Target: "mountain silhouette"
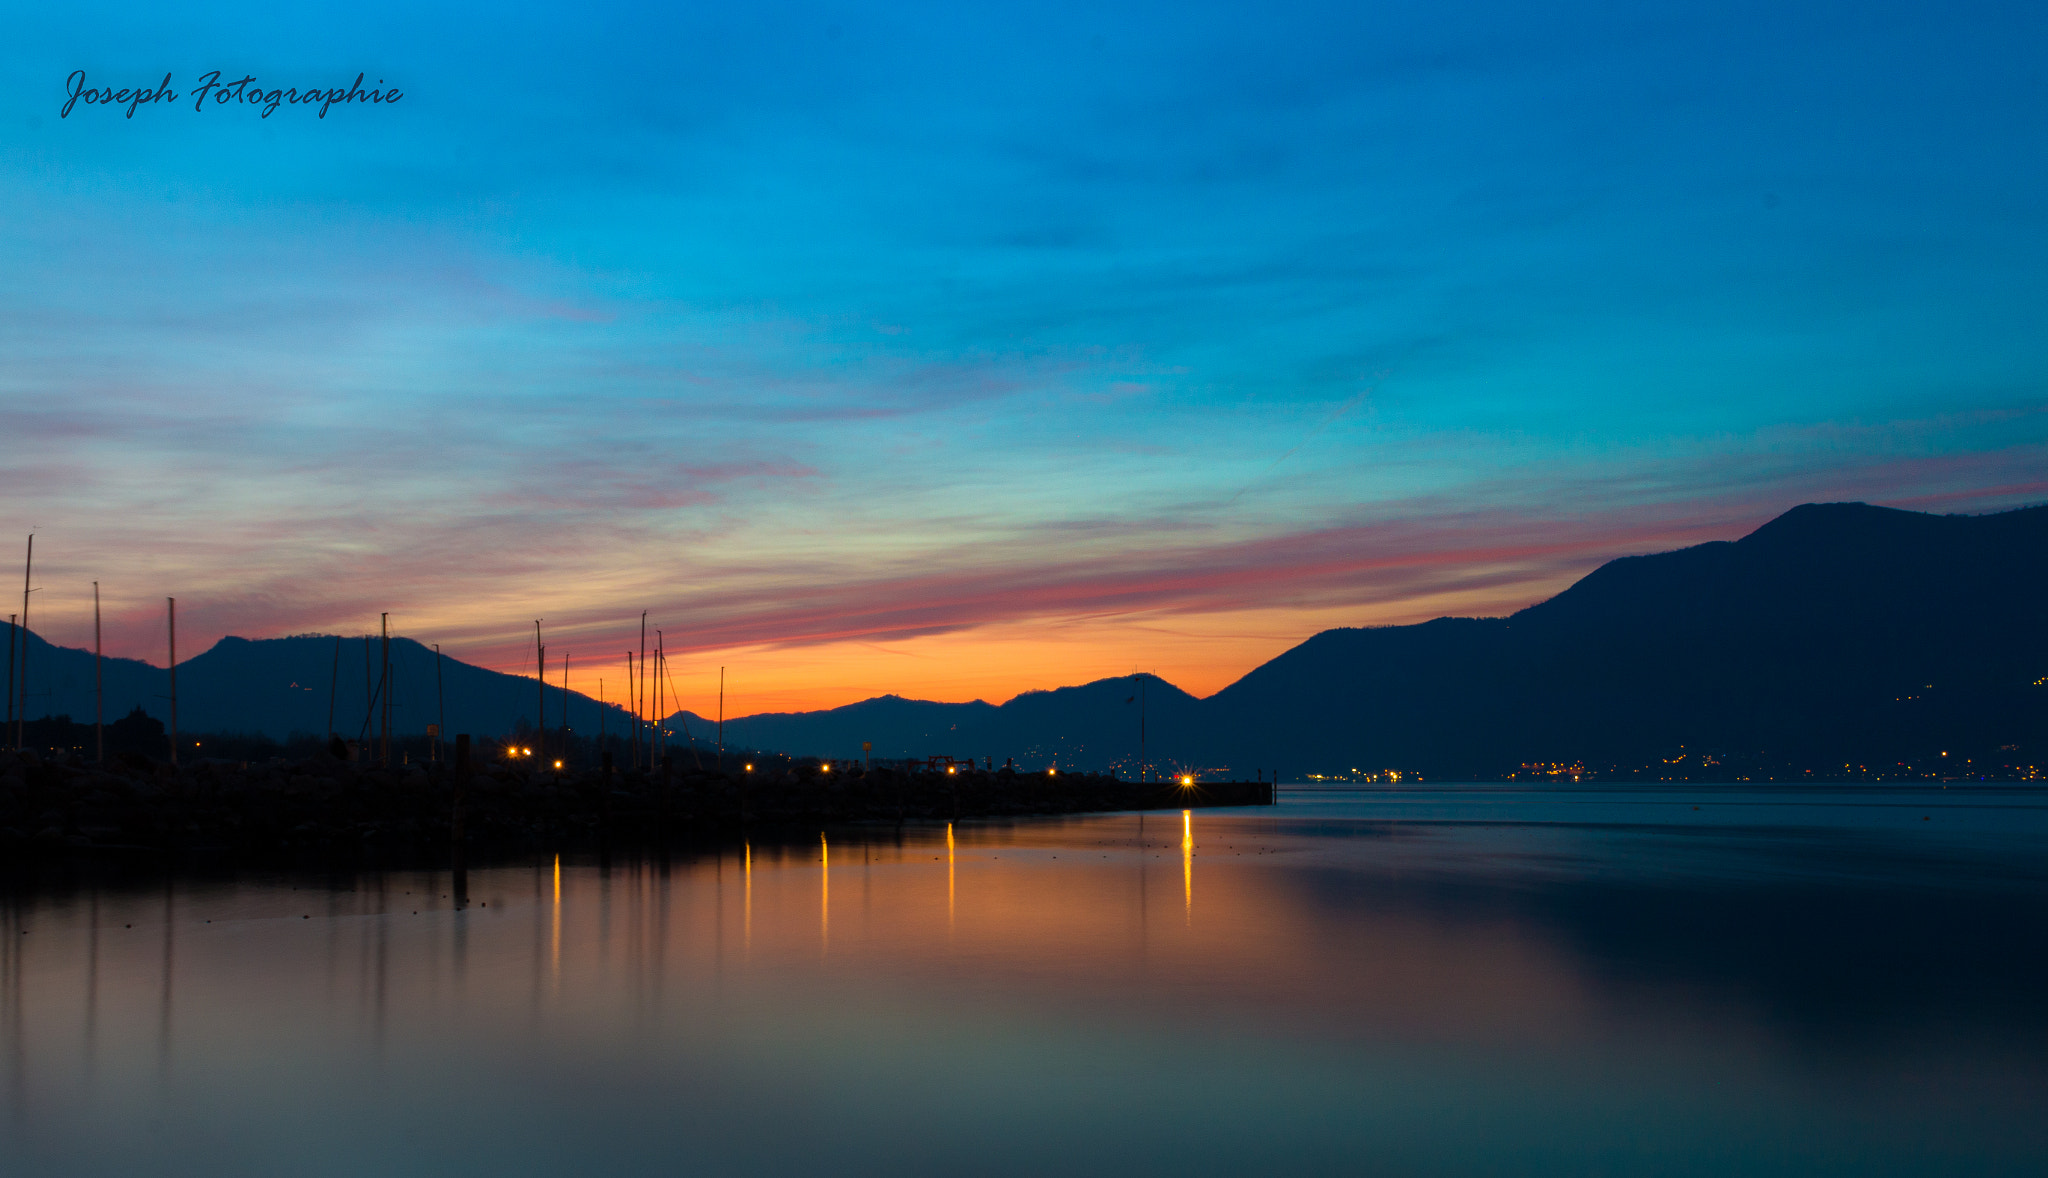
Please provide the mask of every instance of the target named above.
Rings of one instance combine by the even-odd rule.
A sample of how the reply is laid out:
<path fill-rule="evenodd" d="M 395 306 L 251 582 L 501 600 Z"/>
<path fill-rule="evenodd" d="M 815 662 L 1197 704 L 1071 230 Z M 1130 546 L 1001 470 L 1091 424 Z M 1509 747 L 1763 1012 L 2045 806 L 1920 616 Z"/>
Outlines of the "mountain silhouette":
<path fill-rule="evenodd" d="M 1528 763 L 1581 764 L 1591 770 L 1676 764 L 1696 777 L 1700 762 L 1820 775 L 1893 765 L 2029 764 L 2040 758 L 2048 722 L 2048 506 L 1981 516 L 1939 516 L 1852 503 L 1798 506 L 1739 540 L 1609 561 L 1555 597 L 1503 618 L 1442 618 L 1416 625 L 1331 630 L 1316 635 L 1204 700 L 1148 674 L 1022 694 L 1003 704 L 927 702 L 886 695 L 839 708 L 728 719 L 727 746 L 852 759 L 868 741 L 876 758 L 950 756 L 1086 769 L 1302 774 L 1397 769 L 1439 777 L 1501 777 Z M 337 731 L 356 737 L 368 716 L 363 639 L 343 639 L 337 682 L 333 636 L 226 640 L 179 666 L 181 730 L 325 734 L 332 683 Z M 492 737 L 533 725 L 535 681 L 444 660 L 447 729 Z M 92 718 L 92 655 L 30 636 L 30 713 Z M 400 733 L 417 733 L 436 720 L 435 654 L 412 639 L 393 639 L 394 719 Z M 134 660 L 106 659 L 106 718 L 137 708 L 167 716 L 165 670 Z M 670 718 L 676 744 L 713 742 L 715 722 L 687 711 Z M 599 724 L 597 702 L 569 692 L 570 726 L 591 735 Z M 561 724 L 562 689 L 546 688 L 547 726 Z M 614 705 L 603 723 L 614 732 L 630 720 Z"/>
<path fill-rule="evenodd" d="M 1205 748 L 1227 753 L 1247 743 L 1295 766 L 1407 766 L 1443 774 L 1499 774 L 1522 762 L 1637 764 L 1688 754 L 1752 758 L 1819 769 L 2005 753 L 2038 756 L 2048 702 L 2048 599 L 2048 507 L 1983 516 L 1936 516 L 1852 503 L 1797 507 L 1739 540 L 1610 561 L 1556 597 L 1501 619 L 1442 619 L 1416 626 L 1335 630 L 1316 635 L 1203 702 L 1232 725 L 1235 739 Z"/>
<path fill-rule="evenodd" d="M 725 722 L 726 744 L 830 758 L 860 758 L 863 742 L 873 743 L 872 757 L 887 759 L 941 755 L 992 761 L 999 768 L 1008 758 L 1034 768 L 1052 765 L 1135 774 L 1141 769 L 1140 719 L 1148 730 L 1142 749 L 1161 773 L 1180 763 L 1163 734 L 1197 732 L 1204 702 L 1156 676 L 1143 675 L 1096 681 L 1085 685 L 1024 693 L 999 706 L 980 701 L 957 704 L 910 700 L 892 694 L 824 711 L 759 714 Z M 701 745 L 712 728 L 711 722 L 693 713 L 678 713 Z"/>
<path fill-rule="evenodd" d="M 178 665 L 180 731 L 261 734 L 281 741 L 296 733 L 324 736 L 328 730 L 331 694 L 334 730 L 348 740 L 376 731 L 381 654 L 376 636 L 341 638 L 330 636 L 301 636 L 261 640 L 229 637 Z M 435 651 L 410 638 L 391 639 L 393 727 L 398 734 L 418 734 L 437 721 L 444 696 L 448 731 L 494 737 L 532 728 L 539 702 L 533 678 L 495 672 L 446 657 L 437 669 Z M 91 723 L 94 714 L 93 659 L 90 651 L 55 646 L 29 631 L 29 716 L 68 715 L 76 722 Z M 168 671 L 136 659 L 103 659 L 105 718 L 109 723 L 138 707 L 157 719 L 169 717 Z M 594 734 L 599 728 L 598 703 L 580 693 L 570 692 L 568 719 L 573 729 Z M 562 724 L 564 692 L 558 685 L 544 688 L 547 727 Z M 605 726 L 614 733 L 631 720 L 614 704 L 606 709 Z"/>
<path fill-rule="evenodd" d="M 1146 713 L 1148 759 L 1163 771 L 1326 773 L 1393 768 L 1441 776 L 1500 777 L 1530 762 L 1612 768 L 1676 763 L 1695 774 L 1701 759 L 1774 771 L 1854 771 L 1892 765 L 1986 764 L 2040 758 L 2048 715 L 2048 507 L 1977 516 L 1941 516 L 1849 503 L 1798 506 L 1739 540 L 1609 561 L 1559 595 L 1504 618 L 1442 618 L 1414 625 L 1324 631 L 1201 701 L 1151 678 Z M 829 756 L 854 756 L 865 739 L 883 756 L 947 753 L 1131 770 L 1140 760 L 1134 678 L 1020 696 L 1003 705 L 923 703 L 887 697 L 829 711 L 754 717 L 733 724 L 760 746 Z"/>

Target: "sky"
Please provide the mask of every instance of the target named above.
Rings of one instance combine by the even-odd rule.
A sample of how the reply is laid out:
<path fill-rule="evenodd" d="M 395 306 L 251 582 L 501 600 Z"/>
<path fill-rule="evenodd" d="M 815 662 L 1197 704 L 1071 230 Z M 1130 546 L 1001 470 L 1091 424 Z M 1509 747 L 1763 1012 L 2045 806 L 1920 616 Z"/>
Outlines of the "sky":
<path fill-rule="evenodd" d="M 1799 502 L 1841 500 L 1974 513 L 2048 501 L 2048 78 L 2039 63 L 2048 10 L 2023 4 L 1446 3 L 1431 4 L 521 5 L 11 5 L 0 76 L 0 555 L 37 536 L 31 625 L 59 643 L 91 644 L 91 582 L 102 583 L 108 653 L 164 661 L 164 597 L 177 597 L 181 657 L 222 637 L 393 629 L 480 664 L 531 674 L 533 621 L 543 618 L 551 678 L 614 699 L 644 609 L 687 707 L 709 714 L 725 666 L 728 714 L 833 706 L 880 694 L 987 701 L 1144 668 L 1205 696 L 1321 629 L 1507 612 L 1554 594 L 1607 558 L 1739 536 Z M 398 89 L 391 104 L 193 106 L 211 70 L 269 87 Z M 178 102 L 64 107 L 70 88 L 158 86 L 167 72 Z"/>

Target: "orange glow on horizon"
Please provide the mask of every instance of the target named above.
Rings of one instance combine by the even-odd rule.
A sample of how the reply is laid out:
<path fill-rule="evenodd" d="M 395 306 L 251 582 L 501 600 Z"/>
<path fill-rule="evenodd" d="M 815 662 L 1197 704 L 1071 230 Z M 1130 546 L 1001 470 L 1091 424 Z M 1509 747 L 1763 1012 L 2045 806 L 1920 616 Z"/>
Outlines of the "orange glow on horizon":
<path fill-rule="evenodd" d="M 1443 615 L 1503 614 L 1530 602 L 1525 588 L 1510 599 L 1497 592 L 1469 591 L 1390 603 L 1207 613 L 1144 613 L 1083 619 L 1026 619 L 898 640 L 851 639 L 810 644 L 760 645 L 670 651 L 667 663 L 679 708 L 707 718 L 718 714 L 719 665 L 727 666 L 724 707 L 728 744 L 744 742 L 744 720 L 750 715 L 835 708 L 886 694 L 943 702 L 987 701 L 998 705 L 1027 691 L 1046 690 L 1128 675 L 1136 665 L 1199 697 L 1212 694 L 1316 633 L 1335 627 L 1415 623 Z M 585 629 L 549 639 L 549 660 L 557 668 L 556 646 L 572 651 L 571 689 L 595 700 L 601 679 L 629 678 L 613 637 Z M 532 676 L 531 650 L 509 642 L 481 648 L 443 644 L 449 655 L 509 674 Z M 1562 590 L 1571 577 L 1543 584 L 1537 598 Z M 408 632 L 427 634 L 432 625 L 419 621 Z M 562 683 L 557 669 L 549 685 Z"/>

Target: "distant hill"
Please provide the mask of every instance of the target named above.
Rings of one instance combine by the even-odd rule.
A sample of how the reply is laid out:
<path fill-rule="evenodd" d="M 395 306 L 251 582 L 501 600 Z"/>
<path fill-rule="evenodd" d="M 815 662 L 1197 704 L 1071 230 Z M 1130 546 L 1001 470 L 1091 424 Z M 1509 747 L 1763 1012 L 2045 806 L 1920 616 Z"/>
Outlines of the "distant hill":
<path fill-rule="evenodd" d="M 1150 758 L 1156 765 L 1242 772 L 1275 767 L 1288 776 L 1390 767 L 1444 776 L 1501 777 L 1526 762 L 1620 766 L 1717 762 L 1808 769 L 1949 760 L 2048 760 L 2048 507 L 1983 516 L 1936 516 L 1851 503 L 1799 506 L 1739 540 L 1610 561 L 1556 597 L 1505 618 L 1444 618 L 1419 625 L 1324 631 L 1203 701 L 1152 678 L 1146 715 Z M 828 711 L 755 717 L 726 726 L 759 746 L 827 756 L 852 756 L 866 739 L 884 756 L 944 753 L 1127 769 L 1138 762 L 1136 680 L 1119 679 L 1021 696 L 1005 704 L 931 704 L 886 697 Z"/>
<path fill-rule="evenodd" d="M 297 732 L 325 736 L 332 694 L 335 730 L 348 739 L 363 732 L 377 678 L 377 640 L 362 638 L 341 638 L 327 635 L 260 640 L 229 637 L 179 665 L 179 726 L 183 732 L 241 732 L 282 740 Z M 538 704 L 534 679 L 491 671 L 448 658 L 440 666 L 449 734 L 468 731 L 480 738 L 532 727 Z M 30 632 L 29 640 L 29 716 L 66 715 L 89 724 L 94 713 L 92 652 L 55 646 Z M 438 719 L 436 654 L 412 639 L 392 639 L 393 725 L 400 734 L 419 734 Z M 105 717 L 110 722 L 138 706 L 154 717 L 169 717 L 167 670 L 137 660 L 107 658 L 103 662 Z M 571 728 L 594 733 L 599 723 L 597 702 L 572 691 L 568 697 Z M 561 724 L 564 692 L 558 687 L 545 688 L 548 727 Z M 608 708 L 605 723 L 612 731 L 630 721 L 616 705 Z M 7 627 L 0 624 L 0 649 L 7 644 Z"/>
<path fill-rule="evenodd" d="M 1442 619 L 1416 626 L 1326 631 L 1257 669 L 1204 703 L 1233 733 L 1213 751 L 1268 750 L 1295 766 L 1411 766 L 1445 774 L 1499 773 L 1523 761 L 1642 763 L 1679 754 L 1757 757 L 1816 767 L 1938 758 L 1941 752 L 2041 756 L 2048 698 L 2048 507 L 1973 517 L 1943 517 L 1850 503 L 1796 507 L 1742 539 L 1608 562 L 1558 596 L 1503 619 Z"/>
<path fill-rule="evenodd" d="M 1008 757 L 1035 768 L 1052 765 L 1136 773 L 1139 765 L 1141 712 L 1148 733 L 1145 748 L 1154 764 L 1166 765 L 1178 750 L 1173 742 L 1198 729 L 1204 702 L 1154 675 L 1101 680 L 1087 685 L 1024 693 L 998 707 L 981 701 L 956 704 L 909 700 L 892 694 L 825 711 L 761 714 L 725 722 L 726 744 L 832 758 L 860 757 L 863 741 L 874 744 L 871 756 L 888 759 L 942 755 L 991 759 L 999 768 Z M 685 721 L 700 744 L 713 729 L 711 722 L 692 713 L 680 713 L 673 728 Z"/>
<path fill-rule="evenodd" d="M 1848 503 L 1799 506 L 1739 540 L 1608 562 L 1556 597 L 1503 618 L 1442 618 L 1418 625 L 1323 631 L 1204 700 L 1149 675 L 1023 694 L 1003 704 L 924 702 L 888 695 L 825 711 L 748 716 L 725 723 L 726 745 L 836 758 L 857 756 L 866 740 L 877 757 L 946 755 L 1136 773 L 1142 748 L 1156 771 L 1323 773 L 1394 768 L 1441 777 L 1501 777 L 1529 762 L 1584 765 L 1593 770 L 1673 764 L 1696 776 L 1700 761 L 1825 772 L 1833 766 L 1999 761 L 2048 764 L 2048 507 L 1983 516 L 1937 516 Z M 334 638 L 228 639 L 180 666 L 181 726 L 185 731 L 326 732 Z M 445 660 L 449 730 L 500 736 L 533 722 L 534 681 Z M 31 712 L 92 717 L 92 656 L 31 639 Z M 393 640 L 398 730 L 416 734 L 434 720 L 434 653 L 414 641 Z M 165 671 L 137 661 L 106 660 L 108 719 L 137 706 L 165 716 Z M 366 717 L 363 640 L 342 641 L 335 726 L 353 737 Z M 586 735 L 598 726 L 598 704 L 572 692 L 569 723 Z M 678 712 L 671 725 L 706 746 L 716 737 L 712 720 Z M 562 690 L 547 688 L 547 724 L 560 724 Z M 628 722 L 614 705 L 606 727 Z"/>

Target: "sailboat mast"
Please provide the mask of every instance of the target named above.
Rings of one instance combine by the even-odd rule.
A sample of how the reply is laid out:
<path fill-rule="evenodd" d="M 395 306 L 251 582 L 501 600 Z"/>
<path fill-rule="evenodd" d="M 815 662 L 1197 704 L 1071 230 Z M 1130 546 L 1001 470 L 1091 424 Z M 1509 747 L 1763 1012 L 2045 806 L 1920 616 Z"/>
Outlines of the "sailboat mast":
<path fill-rule="evenodd" d="M 171 768 L 176 769 L 179 741 L 175 641 L 175 598 L 167 598 L 168 637 L 169 651 L 170 723 L 169 743 Z"/>
<path fill-rule="evenodd" d="M 544 698 L 545 672 L 545 648 L 542 641 L 541 620 L 536 619 L 535 624 L 536 644 L 537 692 L 537 708 L 534 722 L 536 743 L 540 746 L 540 754 L 546 756 L 545 741 L 545 721 Z"/>
<path fill-rule="evenodd" d="M 365 716 L 359 736 L 359 742 L 363 746 L 360 751 L 364 760 L 368 759 L 371 754 L 368 744 L 369 735 L 374 721 L 374 679 L 370 636 L 366 634 L 364 638 L 365 684 Z"/>
<path fill-rule="evenodd" d="M 18 615 L 9 615 L 9 637 L 10 641 L 7 667 L 6 728 L 0 728 L 0 740 L 4 740 L 6 731 L 15 727 L 15 702 L 14 687 L 16 668 L 16 657 L 19 634 Z M 17 752 L 20 746 L 19 736 L 17 732 Z"/>
<path fill-rule="evenodd" d="M 388 627 L 388 612 L 380 614 L 380 643 L 381 665 L 379 688 L 381 698 L 380 719 L 380 759 L 386 769 L 391 767 L 391 751 L 392 686 L 390 678 L 390 643 Z"/>
<path fill-rule="evenodd" d="M 559 749 L 565 762 L 569 754 L 569 734 L 568 715 L 569 707 L 570 655 L 565 652 L 563 665 L 564 671 Z"/>
<path fill-rule="evenodd" d="M 103 652 L 99 583 L 94 581 L 95 652 L 95 726 L 96 762 L 104 764 L 103 678 L 102 660 Z"/>
<path fill-rule="evenodd" d="M 443 674 L 443 658 L 437 642 L 434 646 L 436 656 L 437 716 L 436 734 L 433 746 L 434 761 L 439 762 L 439 751 L 446 734 L 445 715 L 445 690 Z"/>
<path fill-rule="evenodd" d="M 637 698 L 641 712 L 645 713 L 647 700 L 646 681 L 647 674 L 646 659 L 646 620 L 647 614 L 644 610 L 641 619 L 639 670 L 639 693 Z M 651 750 L 648 755 L 651 765 Z M 636 756 L 636 766 L 640 763 Z"/>
<path fill-rule="evenodd" d="M 33 546 L 33 534 L 29 534 L 27 544 L 27 557 L 25 561 L 23 603 L 21 614 L 20 694 L 20 706 L 17 715 L 17 750 L 25 748 L 25 725 L 28 708 L 28 678 L 27 671 L 29 651 L 29 609 Z"/>
<path fill-rule="evenodd" d="M 340 636 L 336 634 L 330 684 L 330 704 L 328 730 L 330 747 L 335 739 L 335 718 L 338 693 L 338 675 L 342 641 Z"/>

